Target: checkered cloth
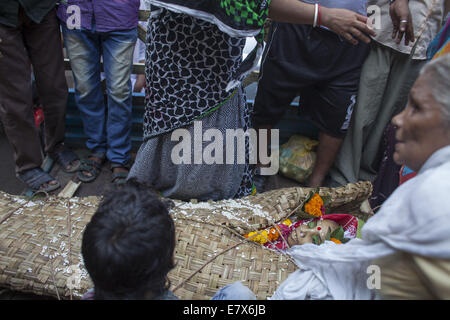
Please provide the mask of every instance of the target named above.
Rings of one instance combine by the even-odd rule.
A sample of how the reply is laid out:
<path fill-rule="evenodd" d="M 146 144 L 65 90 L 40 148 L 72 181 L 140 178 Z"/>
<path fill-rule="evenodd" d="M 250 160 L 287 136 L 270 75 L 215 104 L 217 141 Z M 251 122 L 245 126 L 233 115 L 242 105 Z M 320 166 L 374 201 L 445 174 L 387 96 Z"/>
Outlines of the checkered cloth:
<path fill-rule="evenodd" d="M 257 28 L 262 28 L 266 19 L 268 14 L 268 10 L 267 1 L 247 1 L 225 0 L 220 0 L 220 7 L 225 10 L 227 15 L 233 17 L 234 21 L 238 24 L 245 24 Z"/>

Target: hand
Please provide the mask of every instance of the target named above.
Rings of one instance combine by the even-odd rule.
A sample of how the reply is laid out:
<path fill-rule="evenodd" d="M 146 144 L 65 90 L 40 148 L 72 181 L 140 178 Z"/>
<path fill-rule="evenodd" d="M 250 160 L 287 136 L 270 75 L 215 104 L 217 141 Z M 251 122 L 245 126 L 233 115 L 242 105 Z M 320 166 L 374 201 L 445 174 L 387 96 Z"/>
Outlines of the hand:
<path fill-rule="evenodd" d="M 392 40 L 393 39 L 397 38 L 396 43 L 399 44 L 405 34 L 404 44 L 408 46 L 409 42 L 414 42 L 414 33 L 412 17 L 408 4 L 408 0 L 396 0 L 390 7 L 389 11 L 393 26 Z"/>
<path fill-rule="evenodd" d="M 144 87 L 145 83 L 145 75 L 141 74 L 139 74 L 136 79 L 136 81 L 134 87 L 133 92 L 137 92 L 137 93 L 141 92 Z"/>
<path fill-rule="evenodd" d="M 368 26 L 368 19 L 367 17 L 346 9 L 336 9 L 321 7 L 321 24 L 341 36 L 354 45 L 358 44 L 358 39 L 366 43 L 370 43 L 370 38 L 366 35 L 377 36 L 374 30 Z"/>

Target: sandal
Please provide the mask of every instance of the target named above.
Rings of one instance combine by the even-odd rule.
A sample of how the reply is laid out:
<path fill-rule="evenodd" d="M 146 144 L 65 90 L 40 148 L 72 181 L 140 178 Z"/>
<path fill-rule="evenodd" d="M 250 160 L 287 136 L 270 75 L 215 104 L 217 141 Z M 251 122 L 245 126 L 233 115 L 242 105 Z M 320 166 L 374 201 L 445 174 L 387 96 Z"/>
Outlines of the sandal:
<path fill-rule="evenodd" d="M 120 185 L 125 183 L 128 176 L 129 172 L 113 172 L 112 175 L 111 182 L 116 185 Z"/>
<path fill-rule="evenodd" d="M 99 176 L 104 159 L 101 159 L 101 162 L 100 162 L 93 160 L 87 159 L 83 159 L 82 161 L 81 159 L 81 164 L 78 170 L 77 176 L 81 182 L 91 182 L 93 181 Z M 83 172 L 87 172 L 91 175 L 87 175 Z"/>
<path fill-rule="evenodd" d="M 57 189 L 60 187 L 60 183 L 56 179 L 40 168 L 33 168 L 35 169 L 28 170 L 23 173 L 18 174 L 18 178 L 26 184 L 28 185 L 28 187 L 34 191 L 38 191 L 49 192 Z M 56 184 L 50 184 L 49 181 L 56 181 Z"/>
<path fill-rule="evenodd" d="M 63 144 L 61 144 L 55 149 L 57 150 L 49 154 L 49 156 L 54 160 L 58 162 L 62 169 L 65 173 L 72 173 L 78 171 L 80 164 L 79 157 L 71 150 Z M 73 162 L 77 162 L 74 166 Z M 67 169 L 70 165 L 71 169 Z"/>
<path fill-rule="evenodd" d="M 120 185 L 126 183 L 129 172 L 130 167 L 129 166 L 125 164 L 125 165 L 117 163 L 111 163 L 111 167 L 112 173 L 111 182 L 116 185 Z M 115 169 L 121 169 L 123 170 L 116 171 L 115 173 Z"/>

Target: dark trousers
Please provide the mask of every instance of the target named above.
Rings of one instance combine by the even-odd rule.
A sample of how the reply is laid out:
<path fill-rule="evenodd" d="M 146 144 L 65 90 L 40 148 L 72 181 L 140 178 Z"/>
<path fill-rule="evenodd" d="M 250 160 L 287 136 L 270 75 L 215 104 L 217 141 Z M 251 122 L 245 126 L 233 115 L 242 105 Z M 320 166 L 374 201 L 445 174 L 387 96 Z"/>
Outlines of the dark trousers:
<path fill-rule="evenodd" d="M 39 136 L 34 120 L 32 96 L 31 75 L 31 67 L 32 65 L 38 93 L 44 110 L 45 144 L 45 152 L 51 152 L 60 143 L 64 141 L 65 125 L 65 114 L 68 92 L 64 69 L 64 63 L 59 25 L 55 9 L 51 10 L 39 25 L 30 20 L 20 6 L 19 15 L 19 21 L 17 27 L 8 27 L 0 24 L 0 116 L 3 123 L 5 132 L 13 148 L 17 173 L 39 167 L 43 161 Z"/>
<path fill-rule="evenodd" d="M 300 95 L 300 104 L 303 117 L 314 123 L 321 131 L 333 137 L 341 138 L 345 136 L 351 117 L 357 94 L 362 65 L 366 58 L 369 51 L 369 45 L 360 42 L 356 47 L 329 30 L 310 26 L 276 22 L 272 22 L 268 45 L 263 56 L 263 62 L 254 106 L 253 121 L 254 126 L 275 125 L 281 120 L 292 101 L 296 96 Z"/>

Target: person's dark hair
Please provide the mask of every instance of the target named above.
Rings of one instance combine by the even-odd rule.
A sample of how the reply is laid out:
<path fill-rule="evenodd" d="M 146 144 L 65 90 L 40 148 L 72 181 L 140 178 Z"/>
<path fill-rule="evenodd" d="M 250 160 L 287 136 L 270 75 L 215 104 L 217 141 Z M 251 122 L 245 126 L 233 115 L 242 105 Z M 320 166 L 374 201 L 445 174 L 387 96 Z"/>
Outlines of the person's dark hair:
<path fill-rule="evenodd" d="M 95 299 L 136 299 L 155 298 L 165 292 L 170 284 L 167 278 L 167 274 L 173 267 L 173 256 L 175 245 L 175 229 L 173 221 L 168 212 L 169 203 L 163 201 L 150 189 L 134 181 L 128 181 L 123 185 L 112 190 L 106 196 L 84 231 L 82 242 L 82 253 L 85 266 L 94 284 Z"/>

